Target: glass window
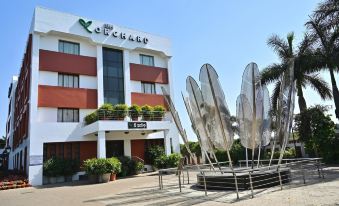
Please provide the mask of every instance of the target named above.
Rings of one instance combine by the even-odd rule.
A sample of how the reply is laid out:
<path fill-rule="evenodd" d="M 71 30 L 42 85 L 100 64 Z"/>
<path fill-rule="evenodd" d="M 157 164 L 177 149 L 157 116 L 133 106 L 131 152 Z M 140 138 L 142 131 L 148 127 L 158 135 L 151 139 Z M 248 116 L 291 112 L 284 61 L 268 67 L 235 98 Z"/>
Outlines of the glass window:
<path fill-rule="evenodd" d="M 149 66 L 154 66 L 154 57 L 152 56 L 140 54 L 140 64 L 146 65 Z"/>
<path fill-rule="evenodd" d="M 118 104 L 123 103 L 125 102 L 124 95 L 124 85 L 123 62 L 123 58 L 122 51 L 108 48 L 103 48 L 103 65 L 104 73 L 103 71 L 104 89 L 104 101 L 105 103 Z"/>
<path fill-rule="evenodd" d="M 142 82 L 141 84 L 142 86 L 142 92 L 148 94 L 156 94 L 155 84 L 153 83 Z"/>
<path fill-rule="evenodd" d="M 59 41 L 59 52 L 70 54 L 79 55 L 80 53 L 80 44 L 78 43 L 71 42 L 60 40 Z"/>
<path fill-rule="evenodd" d="M 79 88 L 79 76 L 75 75 L 61 74 L 59 72 L 58 77 L 58 86 L 65 87 L 75 88 Z"/>
<path fill-rule="evenodd" d="M 58 108 L 58 114 L 57 121 L 60 122 L 79 122 L 79 109 L 72 109 Z"/>

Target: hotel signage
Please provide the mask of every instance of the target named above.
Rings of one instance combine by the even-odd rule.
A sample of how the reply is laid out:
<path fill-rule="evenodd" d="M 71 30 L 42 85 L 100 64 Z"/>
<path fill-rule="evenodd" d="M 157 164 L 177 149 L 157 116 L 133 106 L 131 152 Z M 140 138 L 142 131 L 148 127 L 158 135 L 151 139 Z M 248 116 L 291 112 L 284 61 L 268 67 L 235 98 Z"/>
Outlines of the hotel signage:
<path fill-rule="evenodd" d="M 128 129 L 147 129 L 147 123 L 145 122 L 128 122 Z"/>
<path fill-rule="evenodd" d="M 134 42 L 147 44 L 148 43 L 148 39 L 147 37 L 137 36 L 139 35 L 127 34 L 128 33 L 118 31 L 114 29 L 113 25 L 107 24 L 105 24 L 102 26 L 95 27 L 93 31 L 89 28 L 92 24 L 92 21 L 85 21 L 85 20 L 80 18 L 79 21 L 80 24 L 87 32 L 92 33 L 94 32 L 98 34 L 101 33 L 107 36 L 112 36 L 115 38 L 119 38 L 123 40 L 128 40 Z"/>

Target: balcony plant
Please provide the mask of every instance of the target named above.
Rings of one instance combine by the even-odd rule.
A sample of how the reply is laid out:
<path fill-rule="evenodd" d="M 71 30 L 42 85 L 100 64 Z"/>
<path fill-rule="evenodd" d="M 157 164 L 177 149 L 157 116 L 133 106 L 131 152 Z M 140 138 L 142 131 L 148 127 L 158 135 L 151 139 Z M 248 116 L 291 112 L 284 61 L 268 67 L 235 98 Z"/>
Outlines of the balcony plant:
<path fill-rule="evenodd" d="M 88 125 L 97 121 L 98 120 L 98 116 L 97 111 L 95 111 L 91 113 L 87 115 L 86 115 L 84 120 L 85 120 L 86 125 Z"/>
<path fill-rule="evenodd" d="M 117 104 L 113 107 L 114 113 L 114 119 L 119 120 L 125 120 L 123 119 L 127 116 L 128 110 L 128 106 L 125 104 Z"/>
<path fill-rule="evenodd" d="M 153 112 L 153 120 L 157 121 L 161 121 L 163 119 L 165 112 L 165 108 L 161 105 L 156 105 L 155 107 L 154 105 Z"/>
<path fill-rule="evenodd" d="M 152 113 L 153 109 L 152 107 L 148 105 L 144 105 L 143 107 L 142 105 L 141 111 L 142 109 L 142 114 L 143 120 L 148 121 L 150 121 L 152 118 Z"/>
<path fill-rule="evenodd" d="M 133 121 L 137 121 L 139 116 L 141 115 L 141 110 L 140 106 L 139 106 L 135 104 L 133 104 L 133 105 L 129 107 L 129 114 L 132 120 Z"/>
<path fill-rule="evenodd" d="M 99 120 L 109 120 L 113 119 L 114 106 L 113 105 L 109 103 L 106 103 L 99 107 L 99 108 L 97 112 L 98 114 Z"/>

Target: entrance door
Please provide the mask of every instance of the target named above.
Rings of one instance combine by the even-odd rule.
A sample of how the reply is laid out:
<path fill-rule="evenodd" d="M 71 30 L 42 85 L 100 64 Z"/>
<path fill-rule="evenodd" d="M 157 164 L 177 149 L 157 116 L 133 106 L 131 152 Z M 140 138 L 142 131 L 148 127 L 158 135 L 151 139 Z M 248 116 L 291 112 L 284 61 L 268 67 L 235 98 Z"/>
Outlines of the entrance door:
<path fill-rule="evenodd" d="M 124 141 L 122 140 L 108 140 L 110 141 L 106 141 L 106 156 L 107 158 L 114 157 L 124 156 Z"/>

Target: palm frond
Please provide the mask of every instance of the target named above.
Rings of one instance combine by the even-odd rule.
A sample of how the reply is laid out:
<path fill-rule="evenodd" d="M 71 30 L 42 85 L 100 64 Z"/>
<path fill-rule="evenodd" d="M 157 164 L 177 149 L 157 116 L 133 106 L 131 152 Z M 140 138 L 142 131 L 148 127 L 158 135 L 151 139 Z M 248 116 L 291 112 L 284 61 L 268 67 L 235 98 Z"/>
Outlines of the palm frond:
<path fill-rule="evenodd" d="M 323 78 L 319 76 L 319 73 L 317 73 L 315 74 L 305 75 L 305 80 L 308 81 L 309 84 L 312 88 L 314 90 L 318 93 L 323 100 L 333 99 L 332 98 L 332 92 L 329 85 L 328 84 Z"/>
<path fill-rule="evenodd" d="M 287 42 L 278 36 L 276 35 L 272 35 L 268 40 L 267 42 L 268 46 L 269 46 L 276 52 L 279 57 L 283 60 L 289 57 L 289 46 Z"/>
<path fill-rule="evenodd" d="M 285 64 L 274 64 L 270 65 L 263 70 L 262 70 L 260 75 L 261 83 L 262 85 L 266 85 L 275 81 L 279 80 L 279 79 L 282 75 L 285 70 L 287 69 L 287 65 Z"/>

